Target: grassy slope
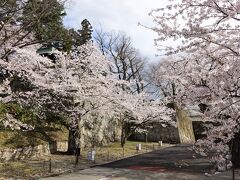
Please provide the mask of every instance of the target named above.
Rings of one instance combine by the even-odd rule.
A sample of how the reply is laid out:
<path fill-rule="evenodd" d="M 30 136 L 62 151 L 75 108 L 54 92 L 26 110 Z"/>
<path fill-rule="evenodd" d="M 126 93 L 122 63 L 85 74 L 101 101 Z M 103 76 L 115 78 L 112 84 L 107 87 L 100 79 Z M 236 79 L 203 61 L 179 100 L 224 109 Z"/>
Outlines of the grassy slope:
<path fill-rule="evenodd" d="M 9 148 L 19 148 L 29 146 L 34 146 L 47 143 L 45 135 L 41 134 L 43 133 L 36 132 L 32 132 L 16 131 L 11 131 L 3 130 L 1 131 L 0 132 L 0 149 Z M 51 132 L 44 132 L 44 134 L 47 134 L 51 139 L 59 141 L 63 141 L 67 140 L 68 136 L 68 131 L 65 129 L 61 130 L 63 131 Z"/>

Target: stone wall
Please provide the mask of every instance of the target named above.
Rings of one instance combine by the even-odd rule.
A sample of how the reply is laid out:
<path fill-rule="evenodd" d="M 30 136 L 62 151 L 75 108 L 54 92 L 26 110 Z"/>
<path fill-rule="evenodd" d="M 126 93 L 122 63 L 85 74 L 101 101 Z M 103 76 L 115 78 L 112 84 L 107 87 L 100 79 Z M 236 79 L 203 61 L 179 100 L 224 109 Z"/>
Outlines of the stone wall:
<path fill-rule="evenodd" d="M 27 159 L 40 157 L 44 155 L 49 155 L 50 153 L 49 145 L 38 145 L 40 146 L 30 147 L 32 146 L 27 147 L 14 149 L 12 148 L 0 149 L 0 160 L 2 161 L 19 160 L 23 160 Z"/>
<path fill-rule="evenodd" d="M 103 118 L 100 120 L 98 119 L 102 117 L 98 117 L 95 120 L 95 118 L 90 116 L 87 116 L 85 120 L 84 120 L 80 129 L 81 129 L 81 145 L 82 147 L 86 147 L 101 146 L 107 144 L 107 143 L 116 141 L 120 140 L 121 130 L 120 124 L 119 123 L 117 119 L 107 119 Z"/>
<path fill-rule="evenodd" d="M 162 141 L 166 143 L 180 143 L 180 140 L 178 130 L 176 127 L 170 126 L 164 127 L 160 125 L 162 124 L 157 123 L 153 125 L 153 128 L 150 128 L 148 131 L 147 137 L 147 141 L 151 142 L 155 142 Z M 144 141 L 146 141 L 146 135 L 143 133 L 136 133 L 131 136 L 130 136 L 129 140 Z"/>

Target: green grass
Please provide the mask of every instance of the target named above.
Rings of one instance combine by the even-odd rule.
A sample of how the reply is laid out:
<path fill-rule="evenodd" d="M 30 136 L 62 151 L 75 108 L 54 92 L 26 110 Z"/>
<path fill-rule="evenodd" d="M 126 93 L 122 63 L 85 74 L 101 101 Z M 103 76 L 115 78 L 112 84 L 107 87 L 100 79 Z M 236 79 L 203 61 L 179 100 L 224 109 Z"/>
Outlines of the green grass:
<path fill-rule="evenodd" d="M 29 176 L 32 175 L 40 173 L 41 173 L 42 168 L 41 170 L 40 166 L 39 168 L 33 167 L 30 165 L 26 163 L 20 162 L 7 162 L 3 163 L 0 163 L 0 177 L 6 177 L 23 178 L 31 177 Z"/>

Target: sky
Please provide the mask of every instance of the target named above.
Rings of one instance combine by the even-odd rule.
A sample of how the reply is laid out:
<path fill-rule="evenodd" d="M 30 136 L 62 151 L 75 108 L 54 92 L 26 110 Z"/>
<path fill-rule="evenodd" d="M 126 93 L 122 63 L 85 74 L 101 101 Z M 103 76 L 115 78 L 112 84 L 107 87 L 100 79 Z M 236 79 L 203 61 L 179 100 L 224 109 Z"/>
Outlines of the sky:
<path fill-rule="evenodd" d="M 154 61 L 159 58 L 155 57 L 157 53 L 156 48 L 154 45 L 154 40 L 157 36 L 155 32 L 144 27 L 138 25 L 139 22 L 145 26 L 150 27 L 154 25 L 153 20 L 154 19 L 147 14 L 153 9 L 160 8 L 164 6 L 164 0 L 70 0 L 66 6 L 67 15 L 64 20 L 64 24 L 69 28 L 80 28 L 81 21 L 86 18 L 90 21 L 94 28 L 98 28 L 103 27 L 104 30 L 109 31 L 122 31 L 127 33 L 132 39 L 134 47 L 140 50 L 141 54 L 148 57 L 150 61 Z"/>

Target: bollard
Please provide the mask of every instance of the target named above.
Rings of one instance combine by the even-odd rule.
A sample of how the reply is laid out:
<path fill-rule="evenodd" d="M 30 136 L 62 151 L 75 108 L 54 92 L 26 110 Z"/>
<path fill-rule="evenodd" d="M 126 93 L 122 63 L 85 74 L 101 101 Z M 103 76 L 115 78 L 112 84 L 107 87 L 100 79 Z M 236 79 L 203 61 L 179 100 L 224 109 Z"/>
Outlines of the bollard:
<path fill-rule="evenodd" d="M 136 152 L 137 154 L 140 150 L 141 152 L 142 147 L 141 144 L 137 144 L 136 147 Z"/>
<path fill-rule="evenodd" d="M 160 147 L 162 147 L 162 141 L 158 141 L 159 148 Z"/>
<path fill-rule="evenodd" d="M 140 144 L 138 144 L 138 150 L 141 151 L 142 149 L 142 145 Z"/>
<path fill-rule="evenodd" d="M 88 157 L 87 157 L 89 161 L 91 161 L 95 163 L 95 159 L 96 151 L 94 150 L 92 150 L 88 152 Z"/>

